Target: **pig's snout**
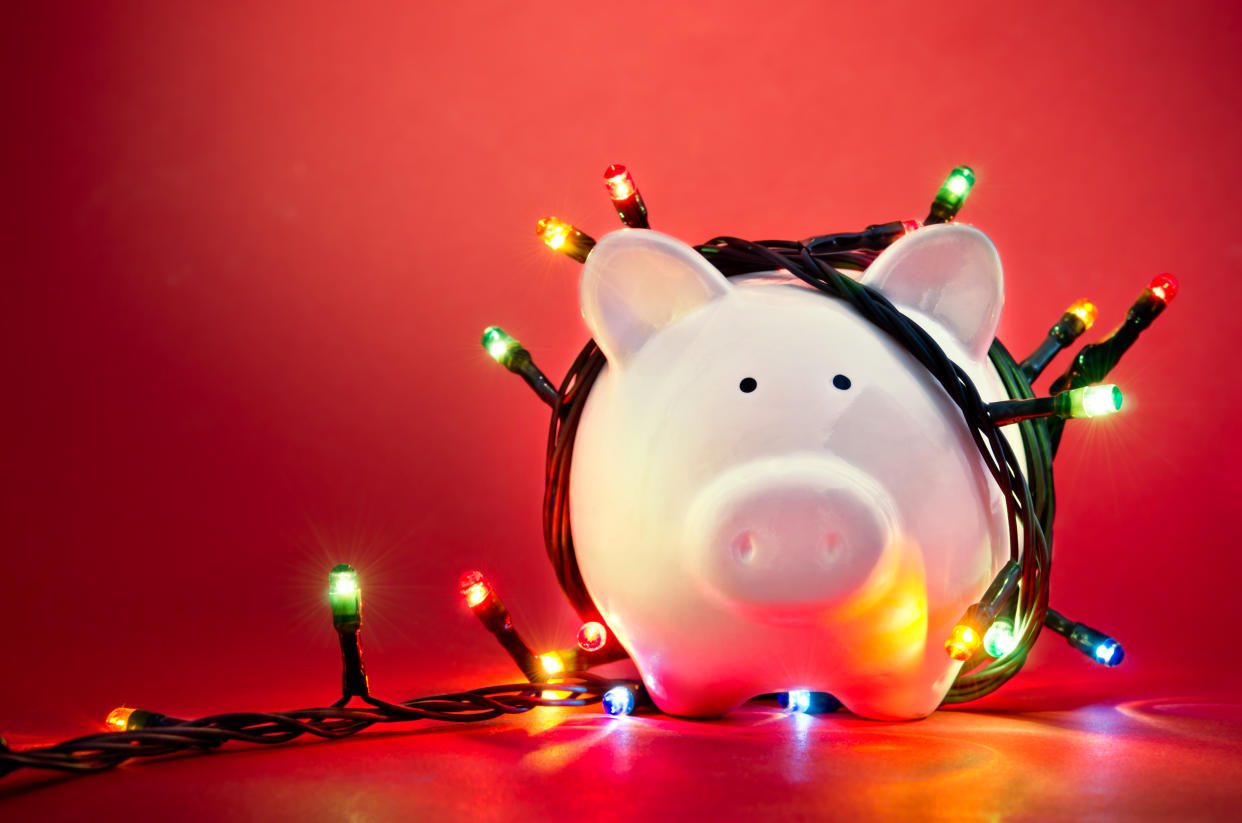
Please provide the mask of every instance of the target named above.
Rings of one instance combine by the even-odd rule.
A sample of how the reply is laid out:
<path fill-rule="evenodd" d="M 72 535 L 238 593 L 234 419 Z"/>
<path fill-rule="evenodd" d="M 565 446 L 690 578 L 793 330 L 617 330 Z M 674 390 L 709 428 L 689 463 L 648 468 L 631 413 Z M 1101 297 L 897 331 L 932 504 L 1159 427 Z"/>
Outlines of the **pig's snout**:
<path fill-rule="evenodd" d="M 730 607 L 760 619 L 780 622 L 813 618 L 830 610 L 871 600 L 894 575 L 897 561 L 895 507 L 880 485 L 866 473 L 830 457 L 767 458 L 737 466 L 718 477 L 694 499 L 687 522 L 689 548 L 701 580 Z"/>

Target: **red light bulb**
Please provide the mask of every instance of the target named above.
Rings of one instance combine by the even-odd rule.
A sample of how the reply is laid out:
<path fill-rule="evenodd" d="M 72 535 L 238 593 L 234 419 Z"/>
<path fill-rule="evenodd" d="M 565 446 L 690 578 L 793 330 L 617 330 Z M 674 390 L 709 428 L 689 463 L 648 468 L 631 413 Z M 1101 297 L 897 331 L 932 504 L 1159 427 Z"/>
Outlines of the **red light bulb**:
<path fill-rule="evenodd" d="M 577 642 L 580 648 L 587 652 L 600 650 L 607 643 L 607 631 L 601 623 L 593 621 L 582 624 L 577 635 Z"/>
<path fill-rule="evenodd" d="M 1178 284 L 1176 279 L 1170 274 L 1164 273 L 1155 277 L 1148 286 L 1148 288 L 1154 296 L 1167 306 L 1177 294 L 1178 288 Z"/>
<path fill-rule="evenodd" d="M 491 586 L 480 571 L 470 571 L 462 575 L 459 582 L 459 588 L 470 608 L 475 608 L 487 600 L 491 593 Z"/>
<path fill-rule="evenodd" d="M 917 220 L 902 220 L 903 232 L 903 236 L 910 234 L 923 226 L 921 222 Z"/>
<path fill-rule="evenodd" d="M 606 169 L 604 174 L 606 186 L 613 201 L 622 201 L 628 199 L 637 191 L 629 171 L 623 165 L 613 164 Z"/>

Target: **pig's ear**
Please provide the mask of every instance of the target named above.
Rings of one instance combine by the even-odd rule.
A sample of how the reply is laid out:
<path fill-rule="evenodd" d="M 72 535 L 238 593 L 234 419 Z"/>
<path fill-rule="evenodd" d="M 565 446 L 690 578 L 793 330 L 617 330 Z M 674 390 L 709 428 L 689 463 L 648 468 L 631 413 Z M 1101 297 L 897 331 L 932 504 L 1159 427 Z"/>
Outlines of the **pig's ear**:
<path fill-rule="evenodd" d="M 727 294 L 732 288 L 724 277 L 690 246 L 668 235 L 645 229 L 628 229 L 604 236 L 591 251 L 582 271 L 580 287 L 580 302 L 584 320 L 609 362 L 620 365 L 637 352 L 651 335 L 699 308 Z"/>
<path fill-rule="evenodd" d="M 865 272 L 861 282 L 877 289 L 895 303 L 912 308 L 934 319 L 962 343 L 976 359 L 984 359 L 994 337 L 1003 304 L 1003 277 L 999 256 L 991 240 L 976 228 L 959 224 L 940 224 L 922 228 L 894 243 Z"/>

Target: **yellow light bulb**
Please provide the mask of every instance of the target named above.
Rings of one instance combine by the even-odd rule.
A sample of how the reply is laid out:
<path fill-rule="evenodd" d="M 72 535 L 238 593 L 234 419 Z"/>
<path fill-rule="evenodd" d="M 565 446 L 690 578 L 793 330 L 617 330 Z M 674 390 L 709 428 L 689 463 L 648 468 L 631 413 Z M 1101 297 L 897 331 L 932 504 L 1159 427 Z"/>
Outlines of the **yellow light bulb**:
<path fill-rule="evenodd" d="M 555 651 L 539 655 L 540 664 L 547 675 L 555 675 L 564 672 L 565 668 L 564 661 Z"/>

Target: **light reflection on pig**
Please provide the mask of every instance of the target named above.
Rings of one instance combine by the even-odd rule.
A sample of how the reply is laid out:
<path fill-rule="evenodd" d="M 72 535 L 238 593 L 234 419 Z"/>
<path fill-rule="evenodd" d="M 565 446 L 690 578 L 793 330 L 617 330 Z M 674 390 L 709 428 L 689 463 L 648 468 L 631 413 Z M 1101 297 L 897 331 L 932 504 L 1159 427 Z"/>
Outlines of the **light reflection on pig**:
<path fill-rule="evenodd" d="M 943 641 L 1010 554 L 1002 498 L 979 456 L 958 409 L 921 365 L 848 306 L 777 272 L 726 279 L 689 246 L 658 232 L 628 229 L 602 238 L 583 269 L 580 295 L 584 319 L 609 363 L 594 384 L 578 429 L 570 481 L 571 521 L 579 566 L 592 598 L 634 661 L 661 711 L 700 718 L 724 714 L 759 693 L 797 689 L 830 692 L 859 716 L 906 720 L 927 715 L 939 704 L 961 665 L 947 657 Z M 923 227 L 888 248 L 862 277 L 929 332 L 990 401 L 1007 397 L 986 356 L 1004 302 L 1001 266 L 993 244 L 981 232 L 960 224 Z"/>

